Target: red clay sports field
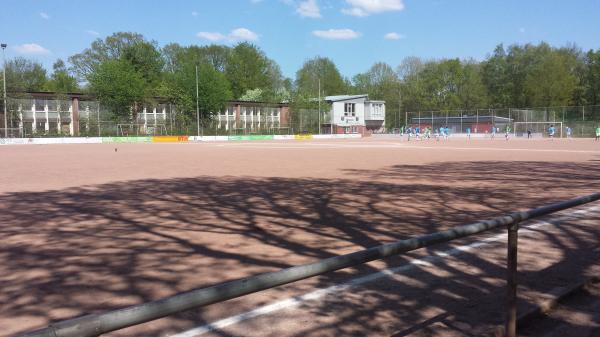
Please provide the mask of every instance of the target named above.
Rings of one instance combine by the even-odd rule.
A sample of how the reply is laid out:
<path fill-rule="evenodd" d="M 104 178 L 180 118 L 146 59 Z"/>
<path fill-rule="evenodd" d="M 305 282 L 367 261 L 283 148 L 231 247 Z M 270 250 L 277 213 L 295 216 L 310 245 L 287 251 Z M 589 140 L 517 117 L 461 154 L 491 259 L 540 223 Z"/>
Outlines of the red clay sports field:
<path fill-rule="evenodd" d="M 497 140 L 401 141 L 396 138 L 367 138 L 351 140 L 326 140 L 193 143 L 18 145 L 0 146 L 0 336 L 10 336 L 83 314 L 102 312 L 233 279 L 313 261 L 520 210 L 597 192 L 600 188 L 600 143 L 589 139 L 523 140 Z M 317 277 L 180 314 L 113 333 L 108 336 L 286 336 L 290 335 L 449 336 L 476 335 L 503 321 L 506 242 L 504 232 L 498 231 Z M 519 240 L 520 309 L 529 306 L 557 288 L 600 273 L 600 203 L 594 203 L 526 224 Z"/>

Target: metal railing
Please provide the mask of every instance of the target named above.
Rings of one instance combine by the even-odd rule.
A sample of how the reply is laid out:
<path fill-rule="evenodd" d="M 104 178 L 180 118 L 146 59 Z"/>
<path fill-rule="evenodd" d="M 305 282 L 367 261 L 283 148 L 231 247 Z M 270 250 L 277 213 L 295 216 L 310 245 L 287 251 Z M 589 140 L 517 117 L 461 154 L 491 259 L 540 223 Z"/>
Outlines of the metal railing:
<path fill-rule="evenodd" d="M 508 228 L 507 278 L 507 299 L 505 329 L 507 337 L 516 337 L 517 254 L 518 232 L 518 224 L 523 221 L 535 218 L 595 201 L 600 200 L 600 192 L 591 195 L 549 205 L 531 210 L 511 213 L 507 215 L 405 240 L 378 246 L 348 254 L 333 257 L 307 264 L 288 268 L 277 271 L 260 274 L 178 294 L 161 299 L 104 313 L 88 315 L 55 323 L 43 329 L 19 335 L 23 337 L 90 337 L 140 324 L 187 310 L 213 304 L 330 272 L 407 252 L 483 232 L 503 226 Z"/>

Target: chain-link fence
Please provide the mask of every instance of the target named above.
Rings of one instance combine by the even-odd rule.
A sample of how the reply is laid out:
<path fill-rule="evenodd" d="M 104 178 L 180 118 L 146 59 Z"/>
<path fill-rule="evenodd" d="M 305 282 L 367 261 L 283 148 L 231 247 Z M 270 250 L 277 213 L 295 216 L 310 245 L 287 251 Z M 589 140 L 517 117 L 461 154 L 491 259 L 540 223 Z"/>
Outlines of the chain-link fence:
<path fill-rule="evenodd" d="M 200 112 L 201 119 L 197 120 L 195 111 L 185 112 L 179 111 L 174 104 L 162 103 L 140 107 L 138 112 L 131 111 L 127 118 L 116 118 L 111 110 L 95 100 L 78 99 L 75 107 L 74 101 L 66 98 L 45 99 L 29 98 L 9 98 L 7 106 L 7 128 L 4 128 L 4 112 L 0 110 L 0 137 L 4 137 L 5 131 L 8 137 L 47 137 L 77 135 L 90 137 L 119 136 L 193 135 L 284 135 L 308 133 L 313 134 L 331 134 L 331 107 L 325 106 L 320 111 L 315 108 L 293 108 L 283 104 L 270 104 L 251 102 L 238 102 L 227 106 L 224 112 L 214 113 Z M 600 124 L 600 106 L 578 106 L 570 107 L 515 108 L 404 112 L 400 113 L 390 108 L 386 117 L 387 132 L 394 132 L 407 127 L 436 130 L 447 127 L 451 133 L 461 133 L 484 134 L 509 130 L 518 137 L 528 131 L 544 136 L 551 125 L 559 129 L 557 135 L 567 135 L 566 130 L 571 130 L 571 135 L 578 137 L 592 137 Z M 78 115 L 76 122 L 70 119 Z"/>
<path fill-rule="evenodd" d="M 568 107 L 515 108 L 491 109 L 454 110 L 444 111 L 428 111 L 408 112 L 404 113 L 404 122 L 402 126 L 407 127 L 424 129 L 429 128 L 436 130 L 440 128 L 448 128 L 451 133 L 468 133 L 477 134 L 508 131 L 518 136 L 523 136 L 529 131 L 536 134 L 546 135 L 550 126 L 561 129 L 556 131 L 558 135 L 567 135 L 567 130 L 571 130 L 571 135 L 575 137 L 595 137 L 595 131 L 600 125 L 600 106 L 576 106 Z"/>

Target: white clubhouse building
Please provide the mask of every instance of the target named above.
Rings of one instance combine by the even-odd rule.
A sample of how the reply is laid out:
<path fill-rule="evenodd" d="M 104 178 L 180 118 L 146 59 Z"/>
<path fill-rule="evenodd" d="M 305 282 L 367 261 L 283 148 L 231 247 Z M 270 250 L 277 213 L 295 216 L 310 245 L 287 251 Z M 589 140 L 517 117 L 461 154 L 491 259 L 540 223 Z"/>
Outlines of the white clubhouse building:
<path fill-rule="evenodd" d="M 341 134 L 344 133 L 361 133 L 359 134 L 382 132 L 385 126 L 385 101 L 379 101 L 369 100 L 367 94 L 361 95 L 350 95 L 328 96 L 324 99 L 331 104 L 331 110 L 327 117 L 330 119 L 324 126 L 329 127 L 333 126 L 333 133 Z"/>

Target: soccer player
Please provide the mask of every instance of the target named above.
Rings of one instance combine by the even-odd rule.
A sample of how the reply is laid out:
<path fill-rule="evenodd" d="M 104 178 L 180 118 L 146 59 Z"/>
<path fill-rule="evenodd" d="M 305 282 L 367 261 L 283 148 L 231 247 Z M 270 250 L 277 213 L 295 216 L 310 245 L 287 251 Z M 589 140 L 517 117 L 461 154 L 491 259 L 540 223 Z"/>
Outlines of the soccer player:
<path fill-rule="evenodd" d="M 596 136 L 595 140 L 597 141 L 600 140 L 600 127 L 599 125 L 596 129 Z"/>
<path fill-rule="evenodd" d="M 509 136 L 511 129 L 509 125 L 507 125 L 506 128 L 505 133 L 505 137 L 507 141 L 509 140 Z"/>
<path fill-rule="evenodd" d="M 555 132 L 555 130 L 554 125 L 551 125 L 548 130 L 548 133 L 551 140 L 553 140 Z"/>
<path fill-rule="evenodd" d="M 530 139 L 531 137 L 531 133 L 532 135 L 531 129 L 528 128 L 527 131 L 527 138 Z"/>
<path fill-rule="evenodd" d="M 466 130 L 467 135 L 468 139 L 469 141 L 471 137 L 471 129 L 468 127 Z"/>
<path fill-rule="evenodd" d="M 494 139 L 495 138 L 496 130 L 495 126 L 492 126 L 491 129 L 491 139 Z"/>
<path fill-rule="evenodd" d="M 571 128 L 567 126 L 566 129 L 566 131 L 567 139 L 571 139 L 572 134 L 572 130 Z"/>

